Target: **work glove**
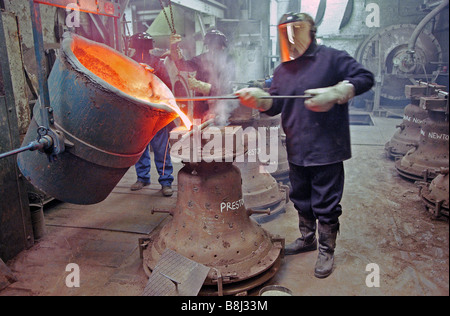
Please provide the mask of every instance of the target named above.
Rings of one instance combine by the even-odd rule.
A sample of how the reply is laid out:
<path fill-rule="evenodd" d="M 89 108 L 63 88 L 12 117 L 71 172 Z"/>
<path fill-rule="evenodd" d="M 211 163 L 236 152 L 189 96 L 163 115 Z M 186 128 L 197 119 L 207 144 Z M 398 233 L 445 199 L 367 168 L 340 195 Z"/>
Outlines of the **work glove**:
<path fill-rule="evenodd" d="M 152 73 L 156 72 L 154 71 L 156 70 L 147 64 L 143 63 L 139 63 L 145 70 L 150 72 Z"/>
<path fill-rule="evenodd" d="M 188 78 L 188 88 L 192 90 L 203 95 L 207 96 L 210 94 L 211 90 L 211 84 L 201 81 L 198 80 L 192 77 Z"/>
<path fill-rule="evenodd" d="M 349 100 L 355 96 L 355 89 L 353 85 L 348 81 L 343 81 L 334 86 L 323 88 L 306 90 L 305 93 L 313 96 L 314 97 L 305 101 L 305 106 L 310 110 L 316 112 L 327 112 L 331 110 L 335 104 L 346 104 Z"/>
<path fill-rule="evenodd" d="M 270 94 L 259 88 L 245 88 L 240 90 L 235 93 L 239 97 L 241 104 L 250 108 L 256 109 L 262 112 L 269 110 L 273 104 L 273 99 L 264 99 L 261 97 L 270 96 Z"/>
<path fill-rule="evenodd" d="M 183 56 L 182 55 L 180 48 L 178 47 L 178 43 L 182 41 L 181 35 L 177 34 L 172 34 L 170 37 L 170 55 L 172 59 L 176 61 L 181 60 Z"/>

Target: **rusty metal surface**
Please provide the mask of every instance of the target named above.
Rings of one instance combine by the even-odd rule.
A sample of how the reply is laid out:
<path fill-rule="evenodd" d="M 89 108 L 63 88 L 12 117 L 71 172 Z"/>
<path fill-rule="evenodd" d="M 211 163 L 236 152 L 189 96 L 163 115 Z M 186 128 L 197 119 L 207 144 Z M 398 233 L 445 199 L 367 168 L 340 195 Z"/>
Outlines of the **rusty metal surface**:
<path fill-rule="evenodd" d="M 72 0 L 33 0 L 33 2 L 48 5 L 60 7 L 66 9 L 68 5 L 77 4 L 81 11 L 96 14 L 114 17 L 116 18 L 120 17 L 121 12 L 119 4 L 111 1 L 101 0 L 77 0 L 76 3 Z"/>
<path fill-rule="evenodd" d="M 240 282 L 233 283 L 229 283 L 224 285 L 219 289 L 219 285 L 204 285 L 199 293 L 199 296 L 237 296 L 241 295 L 248 296 L 250 291 L 262 285 L 270 280 L 279 272 L 282 262 L 282 257 L 278 257 L 274 264 L 266 271 L 249 279 L 244 280 Z M 285 247 L 280 244 L 277 244 L 283 248 Z"/>
<path fill-rule="evenodd" d="M 6 44 L 5 48 L 8 52 L 11 75 L 12 86 L 14 94 L 15 104 L 15 108 L 17 115 L 19 130 L 20 135 L 24 136 L 30 123 L 31 113 L 28 101 L 23 67 L 24 69 L 22 57 L 21 45 L 16 16 L 10 12 L 1 12 L 3 25 L 0 25 L 0 27 L 4 27 Z M 0 95 L 2 90 L 0 78 Z"/>
<path fill-rule="evenodd" d="M 422 180 L 426 182 L 431 182 L 439 173 L 442 168 L 449 168 L 449 133 L 448 114 L 445 113 L 445 109 L 441 107 L 437 107 L 437 103 L 445 106 L 445 100 L 439 100 L 435 98 L 421 98 L 421 107 L 428 109 L 428 118 L 424 120 L 421 128 L 419 141 L 417 147 L 412 149 L 401 159 L 396 159 L 395 166 L 400 175 L 409 179 L 416 180 Z"/>
<path fill-rule="evenodd" d="M 403 121 L 398 127 L 399 128 L 390 141 L 385 145 L 385 149 L 389 157 L 394 158 L 398 157 L 402 157 L 415 146 L 417 146 L 420 138 L 420 134 L 421 126 L 423 122 L 428 116 L 428 112 L 417 105 L 411 104 L 405 107 Z"/>
<path fill-rule="evenodd" d="M 405 85 L 411 84 L 410 78 L 416 77 L 419 78 L 424 78 L 424 67 L 428 75 L 437 69 L 434 63 L 443 62 L 442 49 L 439 43 L 432 33 L 425 29 L 420 35 L 416 47 L 416 58 L 423 62 L 415 64 L 413 67 L 407 67 L 408 63 L 403 61 L 408 60 L 409 56 L 407 52 L 408 49 L 407 44 L 417 26 L 410 24 L 401 24 L 399 25 L 392 25 L 372 34 L 361 44 L 356 53 L 356 59 L 364 65 L 369 70 L 376 74 L 379 72 L 379 61 L 381 58 L 381 69 L 384 69 L 383 78 L 384 79 L 381 91 L 381 96 L 393 100 L 405 100 L 406 98 L 403 92 Z M 379 57 L 379 52 L 383 53 Z"/>
<path fill-rule="evenodd" d="M 387 156 L 394 159 L 403 156 L 414 147 L 417 147 L 420 139 L 420 131 L 425 119 L 428 118 L 428 111 L 422 107 L 420 103 L 422 98 L 437 97 L 438 89 L 444 89 L 445 86 L 434 85 L 433 88 L 420 84 L 416 85 L 409 85 L 405 86 L 405 96 L 410 99 L 410 104 L 404 108 L 403 122 L 396 127 L 399 128 L 390 141 L 386 143 L 385 148 Z"/>
<path fill-rule="evenodd" d="M 24 249 L 31 247 L 34 241 L 27 195 L 23 181 L 20 177 L 16 164 L 15 157 L 0 159 L 0 257 L 6 261 L 13 258 Z M 19 142 L 19 136 L 16 118 L 14 110 L 8 111 L 8 108 L 14 108 L 13 101 L 7 102 L 5 97 L 0 96 L 0 135 L 0 147 L 2 151 L 10 149 Z"/>
<path fill-rule="evenodd" d="M 218 270 L 220 274 L 224 284 L 237 282 L 251 278 L 268 270 L 275 262 L 281 253 L 281 247 L 274 244 L 270 235 L 249 217 L 243 201 L 240 172 L 238 168 L 229 163 L 201 163 L 194 166 L 188 164 L 180 172 L 178 176 L 179 187 L 177 205 L 171 221 L 165 225 L 157 235 L 151 236 L 152 242 L 144 252 L 144 261 L 152 270 L 166 248 L 171 249 L 192 260 Z M 207 285 L 215 285 L 219 276 L 212 269 L 205 283 Z"/>
<path fill-rule="evenodd" d="M 34 242 L 27 196 L 23 179 L 20 175 L 14 157 L 0 159 L 0 257 L 6 261 L 10 260 L 23 250 L 32 246 Z M 10 57 L 6 45 L 6 34 L 3 25 L 3 19 L 4 15 L 0 11 L 0 57 L 0 69 L 5 95 L 0 95 L 0 151 L 5 152 L 20 146 L 20 135 L 17 117 L 17 113 L 15 110 L 15 99 L 13 91 L 13 84 L 11 76 L 11 68 Z"/>
<path fill-rule="evenodd" d="M 288 200 L 288 192 L 287 188 L 279 184 L 271 174 L 260 172 L 260 163 L 235 163 L 241 171 L 242 177 L 242 189 L 246 207 L 253 210 L 259 210 L 259 211 L 268 209 L 270 212 L 267 216 L 273 215 L 269 219 L 272 219 L 284 211 L 284 207 Z M 258 215 L 258 222 L 264 221 L 264 215 Z"/>
<path fill-rule="evenodd" d="M 161 81 L 134 61 L 104 45 L 87 40 L 75 35 L 66 33 L 60 55 L 53 68 L 48 80 L 52 112 L 56 126 L 66 139 L 66 150 L 59 156 L 57 161 L 50 164 L 46 156 L 38 152 L 27 152 L 19 155 L 18 164 L 25 177 L 35 186 L 46 194 L 62 201 L 78 204 L 95 204 L 105 199 L 130 167 L 134 165 L 149 142 L 158 131 L 177 117 L 168 106 L 138 99 L 131 93 L 136 91 L 135 87 L 137 82 L 150 82 L 146 87 L 148 93 L 163 94 L 166 90 L 171 94 Z M 107 69 L 88 68 L 77 59 L 85 55 L 79 53 L 73 54 L 78 48 L 89 49 L 98 53 L 94 56 L 103 63 L 95 62 L 90 67 L 101 67 L 106 64 L 112 66 Z M 35 107 L 34 115 L 23 144 L 27 144 L 36 139 L 36 132 L 41 122 L 38 102 Z M 118 76 L 112 77 L 113 83 L 108 82 L 93 73 L 99 71 L 107 74 L 114 73 Z M 135 79 L 128 78 L 125 69 L 132 73 Z M 153 91 L 148 88 L 151 82 Z"/>
<path fill-rule="evenodd" d="M 430 183 L 420 183 L 420 188 L 419 195 L 422 199 L 425 205 L 435 218 L 439 218 L 443 215 L 449 217 L 449 168 L 443 168 L 438 176 Z"/>
<path fill-rule="evenodd" d="M 188 259 L 169 249 L 166 249 L 162 255 L 160 260 L 157 264 L 151 275 L 144 291 L 143 296 L 197 296 L 209 272 L 210 268 Z"/>

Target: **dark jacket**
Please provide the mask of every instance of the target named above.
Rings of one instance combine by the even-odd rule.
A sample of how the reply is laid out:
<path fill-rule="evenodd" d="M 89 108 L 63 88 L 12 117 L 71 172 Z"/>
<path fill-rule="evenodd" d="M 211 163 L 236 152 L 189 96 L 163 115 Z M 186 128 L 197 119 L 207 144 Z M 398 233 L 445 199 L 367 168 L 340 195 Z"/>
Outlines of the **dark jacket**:
<path fill-rule="evenodd" d="M 235 80 L 235 66 L 234 62 L 230 56 L 224 52 L 219 54 L 204 53 L 200 55 L 196 56 L 189 60 L 183 60 L 176 61 L 177 68 L 181 71 L 192 72 L 196 72 L 195 78 L 200 81 L 211 84 L 210 96 L 218 96 L 232 93 L 232 81 Z M 195 102 L 195 117 L 200 118 L 209 111 L 209 107 L 208 102 Z M 201 94 L 197 96 L 202 96 Z"/>
<path fill-rule="evenodd" d="M 331 164 L 344 161 L 351 158 L 351 149 L 348 104 L 334 106 L 329 112 L 323 113 L 312 112 L 305 107 L 303 99 L 275 99 L 271 109 L 265 113 L 272 116 L 282 113 L 282 126 L 286 134 L 287 148 L 289 162 L 299 166 L 318 166 Z M 272 85 L 269 91 L 271 95 L 303 95 L 305 90 L 333 86 L 344 80 L 350 81 L 355 87 L 357 96 L 371 89 L 374 83 L 373 74 L 367 70 L 347 53 L 329 47 L 312 44 L 306 53 L 298 59 L 282 64 L 275 70 Z"/>
<path fill-rule="evenodd" d="M 148 65 L 154 69 L 154 73 L 159 79 L 163 81 L 166 86 L 171 90 L 172 90 L 172 86 L 171 82 L 170 77 L 166 68 L 163 61 L 158 57 L 150 54 L 151 53 L 146 52 L 144 53 L 140 52 L 136 52 L 131 58 L 137 62 L 142 63 L 144 63 Z"/>

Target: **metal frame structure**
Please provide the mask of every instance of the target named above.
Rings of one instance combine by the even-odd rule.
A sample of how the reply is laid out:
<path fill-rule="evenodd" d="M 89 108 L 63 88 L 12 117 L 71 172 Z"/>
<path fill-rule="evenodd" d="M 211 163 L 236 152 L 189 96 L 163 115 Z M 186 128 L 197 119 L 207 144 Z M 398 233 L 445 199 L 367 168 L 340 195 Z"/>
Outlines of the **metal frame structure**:
<path fill-rule="evenodd" d="M 29 248 L 33 245 L 34 241 L 27 194 L 25 184 L 14 159 L 2 159 L 0 162 L 0 193 L 1 197 L 0 204 L 0 257 L 6 261 L 11 259 L 24 249 Z M 4 86 L 4 95 L 0 92 L 0 122 L 0 146 L 9 149 L 14 148 L 20 145 L 19 138 L 14 136 L 19 134 L 18 120 L 15 108 L 15 98 L 13 90 L 13 83 L 11 79 L 10 58 L 6 45 L 6 34 L 4 28 L 3 12 L 0 12 L 0 77 Z M 11 241 L 7 245 L 6 241 Z"/>
<path fill-rule="evenodd" d="M 69 5 L 77 4 L 80 11 L 95 15 L 102 15 L 114 18 L 115 43 L 116 49 L 121 49 L 121 45 L 119 33 L 120 28 L 119 25 L 122 15 L 120 5 L 114 2 L 103 0 L 76 0 L 76 4 L 73 0 L 29 0 L 32 20 L 33 37 L 37 64 L 38 77 L 40 94 L 39 93 L 40 103 L 40 111 L 42 119 L 41 125 L 39 128 L 39 136 L 38 143 L 42 137 L 51 138 L 50 142 L 43 147 L 48 156 L 50 162 L 54 160 L 56 156 L 64 151 L 64 136 L 58 132 L 54 124 L 53 111 L 51 107 L 47 79 L 46 66 L 40 6 L 41 4 L 65 8 Z"/>

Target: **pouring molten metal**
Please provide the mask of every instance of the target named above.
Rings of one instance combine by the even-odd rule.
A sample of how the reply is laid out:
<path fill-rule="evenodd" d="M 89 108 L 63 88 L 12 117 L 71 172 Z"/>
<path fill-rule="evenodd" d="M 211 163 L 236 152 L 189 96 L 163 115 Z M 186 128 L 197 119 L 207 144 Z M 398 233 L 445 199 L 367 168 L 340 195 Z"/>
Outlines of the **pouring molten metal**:
<path fill-rule="evenodd" d="M 178 114 L 181 119 L 188 130 L 192 128 L 192 123 L 184 112 L 179 108 L 171 91 L 160 79 L 149 71 L 142 75 L 142 71 L 136 67 L 142 67 L 140 64 L 132 65 L 128 62 L 124 62 L 124 59 L 119 55 L 107 50 L 101 46 L 90 45 L 87 41 L 78 40 L 72 44 L 72 51 L 80 62 L 88 69 L 97 76 L 121 91 L 140 100 L 156 104 L 163 104 Z M 101 55 L 101 59 L 97 57 Z M 105 60 L 109 61 L 106 64 Z"/>

